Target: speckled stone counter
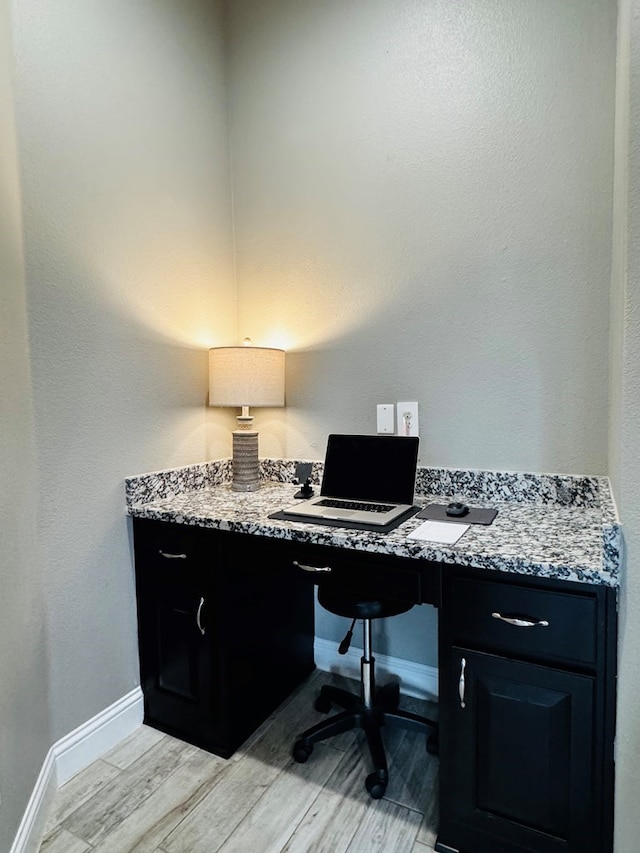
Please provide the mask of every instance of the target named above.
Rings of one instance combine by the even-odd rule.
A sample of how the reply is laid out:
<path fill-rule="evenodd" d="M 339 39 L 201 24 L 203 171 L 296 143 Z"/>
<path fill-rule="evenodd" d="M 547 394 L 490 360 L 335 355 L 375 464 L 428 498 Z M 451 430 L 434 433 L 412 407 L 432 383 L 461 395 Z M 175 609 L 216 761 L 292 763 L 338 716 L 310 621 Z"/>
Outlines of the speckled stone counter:
<path fill-rule="evenodd" d="M 484 568 L 493 570 L 618 587 L 622 537 L 607 477 L 598 477 L 418 468 L 415 501 L 417 505 L 463 500 L 473 506 L 498 508 L 498 515 L 491 526 L 471 525 L 454 546 L 410 540 L 406 536 L 423 522 L 414 516 L 389 534 L 270 519 L 269 514 L 293 504 L 295 460 L 261 460 L 262 487 L 254 493 L 235 493 L 230 488 L 231 464 L 226 460 L 132 477 L 125 481 L 127 512 L 133 516 L 258 535 Z M 320 483 L 322 463 L 313 463 L 313 482 Z"/>

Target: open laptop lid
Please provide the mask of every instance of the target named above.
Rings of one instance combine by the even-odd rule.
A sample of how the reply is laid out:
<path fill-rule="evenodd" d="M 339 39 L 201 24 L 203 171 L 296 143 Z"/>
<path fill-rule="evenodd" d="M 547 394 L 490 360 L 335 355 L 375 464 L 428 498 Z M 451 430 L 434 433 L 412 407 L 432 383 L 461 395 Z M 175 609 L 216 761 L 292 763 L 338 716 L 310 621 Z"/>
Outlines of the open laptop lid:
<path fill-rule="evenodd" d="M 320 495 L 286 508 L 286 514 L 317 519 L 342 520 L 384 527 L 411 508 L 414 494 L 419 441 L 417 437 L 366 435 L 330 434 L 328 438 Z M 326 503 L 327 499 L 383 504 L 384 508 L 367 509 L 341 508 Z"/>
<path fill-rule="evenodd" d="M 413 500 L 418 456 L 418 438 L 383 435 L 358 435 L 330 434 L 328 438 L 320 495 L 356 500 L 388 502 L 402 504 L 411 504 Z"/>

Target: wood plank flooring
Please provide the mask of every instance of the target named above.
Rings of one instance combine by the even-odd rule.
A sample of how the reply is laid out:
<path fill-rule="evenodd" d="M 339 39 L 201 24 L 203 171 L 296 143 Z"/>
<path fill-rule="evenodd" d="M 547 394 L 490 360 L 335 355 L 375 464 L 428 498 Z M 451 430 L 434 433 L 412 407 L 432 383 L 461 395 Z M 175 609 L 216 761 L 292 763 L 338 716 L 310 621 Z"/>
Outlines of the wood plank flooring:
<path fill-rule="evenodd" d="M 349 732 L 317 745 L 306 764 L 297 764 L 290 755 L 296 734 L 324 717 L 312 707 L 320 685 L 332 681 L 357 692 L 357 683 L 318 671 L 227 761 L 145 726 L 63 786 L 57 793 L 39 853 L 263 853 L 432 853 L 437 830 L 438 759 L 426 753 L 424 736 L 391 728 L 384 732 L 390 779 L 385 798 L 372 801 L 363 784 L 370 769 L 366 743 L 361 732 Z M 432 717 L 437 714 L 436 706 L 404 697 L 400 707 Z"/>

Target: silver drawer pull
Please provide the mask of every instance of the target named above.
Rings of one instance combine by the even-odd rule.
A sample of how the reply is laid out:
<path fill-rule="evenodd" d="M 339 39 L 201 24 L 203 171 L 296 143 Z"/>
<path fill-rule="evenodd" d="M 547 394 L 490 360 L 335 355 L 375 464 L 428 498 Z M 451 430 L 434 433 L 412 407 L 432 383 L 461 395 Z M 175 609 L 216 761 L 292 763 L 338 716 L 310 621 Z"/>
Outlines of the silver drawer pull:
<path fill-rule="evenodd" d="M 460 704 L 463 709 L 466 707 L 465 700 L 465 675 L 466 659 L 462 657 L 461 662 L 461 668 L 458 687 L 460 700 Z"/>
<path fill-rule="evenodd" d="M 201 597 L 200 600 L 196 616 L 196 620 L 197 626 L 203 636 L 205 635 L 205 629 L 202 625 L 200 620 L 201 618 L 201 612 L 205 601 L 204 597 Z"/>
<path fill-rule="evenodd" d="M 307 572 L 314 573 L 322 573 L 320 572 L 330 573 L 332 570 L 332 568 L 328 566 L 320 567 L 311 566 L 299 563 L 299 562 L 294 560 L 293 565 Z"/>
<path fill-rule="evenodd" d="M 174 554 L 174 553 L 165 552 L 160 549 L 159 554 L 165 558 L 170 559 L 187 559 L 187 555 L 183 553 L 178 553 Z"/>
<path fill-rule="evenodd" d="M 504 616 L 498 612 L 493 612 L 491 617 L 504 621 L 511 625 L 518 627 L 536 627 L 534 626 L 548 627 L 550 623 L 546 620 L 538 620 Z"/>

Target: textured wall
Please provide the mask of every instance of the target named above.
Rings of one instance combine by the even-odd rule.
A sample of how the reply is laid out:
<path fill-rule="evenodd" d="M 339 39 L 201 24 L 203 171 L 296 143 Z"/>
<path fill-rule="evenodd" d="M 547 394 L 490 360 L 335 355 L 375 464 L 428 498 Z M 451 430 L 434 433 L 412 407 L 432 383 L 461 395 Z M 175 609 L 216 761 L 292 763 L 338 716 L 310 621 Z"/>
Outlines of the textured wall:
<path fill-rule="evenodd" d="M 0 1 L 0 188 L 0 583 L 0 850 L 8 851 L 50 744 L 48 708 L 48 682 L 45 617 L 42 584 L 42 570 L 36 538 L 37 478 L 25 301 L 19 191 L 11 78 L 13 70 L 8 8 L 7 2 Z"/>
<path fill-rule="evenodd" d="M 57 740 L 139 684 L 132 560 L 124 509 L 124 476 L 204 460 L 208 442 L 215 453 L 215 437 L 206 437 L 207 344 L 235 336 L 235 302 L 232 270 L 227 138 L 219 3 L 202 0 L 70 0 L 21 0 L 14 4 L 14 37 L 17 56 L 16 98 L 25 213 L 25 248 L 34 396 L 41 489 L 39 512 L 44 555 L 43 573 L 50 627 L 52 735 Z M 216 455 L 227 452 L 226 436 Z"/>
<path fill-rule="evenodd" d="M 637 853 L 640 834 L 640 716 L 640 681 L 637 662 L 640 657 L 640 624 L 638 618 L 640 607 L 640 492 L 637 485 L 640 479 L 640 308 L 640 3 L 636 0 L 622 0 L 619 5 L 620 15 L 617 145 L 616 222 L 614 249 L 614 274 L 612 282 L 612 392 L 610 450 L 610 470 L 624 532 L 626 556 L 620 604 L 617 738 L 616 743 L 616 802 L 615 853 Z"/>
<path fill-rule="evenodd" d="M 522 470 L 604 473 L 606 469 L 608 307 L 611 221 L 616 8 L 611 0 L 516 0 L 512 2 L 429 0 L 236 0 L 229 4 L 232 37 L 230 103 L 240 334 L 262 339 L 279 337 L 289 345 L 286 455 L 322 457 L 328 431 L 375 431 L 375 403 L 417 399 L 421 408 L 421 461 L 425 464 Z"/>

